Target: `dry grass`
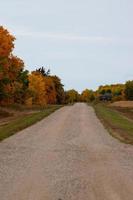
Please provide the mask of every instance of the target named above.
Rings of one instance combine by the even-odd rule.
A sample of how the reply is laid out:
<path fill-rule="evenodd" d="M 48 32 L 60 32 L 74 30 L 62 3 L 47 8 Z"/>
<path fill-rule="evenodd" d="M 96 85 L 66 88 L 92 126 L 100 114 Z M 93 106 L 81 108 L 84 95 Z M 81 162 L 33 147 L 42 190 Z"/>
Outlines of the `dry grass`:
<path fill-rule="evenodd" d="M 129 108 L 133 108 L 133 101 L 116 101 L 118 102 L 111 103 L 110 106 L 116 107 Z"/>
<path fill-rule="evenodd" d="M 132 120 L 133 120 L 133 101 L 117 101 L 119 102 L 115 102 L 109 105 L 110 107 L 111 108 L 119 112 L 125 116 L 126 117 Z"/>

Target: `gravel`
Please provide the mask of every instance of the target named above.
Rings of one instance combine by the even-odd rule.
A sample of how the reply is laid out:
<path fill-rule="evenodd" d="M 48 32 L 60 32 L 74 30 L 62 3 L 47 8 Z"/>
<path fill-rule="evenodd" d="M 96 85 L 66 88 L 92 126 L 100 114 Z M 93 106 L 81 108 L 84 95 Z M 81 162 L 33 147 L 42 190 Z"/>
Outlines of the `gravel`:
<path fill-rule="evenodd" d="M 111 137 L 97 118 L 92 107 L 90 107 L 83 103 L 78 103 L 73 106 L 67 106 L 62 108 L 43 120 L 30 127 L 7 139 L 0 143 L 0 200 L 133 200 L 133 147 L 130 145 L 121 143 L 117 140 Z"/>

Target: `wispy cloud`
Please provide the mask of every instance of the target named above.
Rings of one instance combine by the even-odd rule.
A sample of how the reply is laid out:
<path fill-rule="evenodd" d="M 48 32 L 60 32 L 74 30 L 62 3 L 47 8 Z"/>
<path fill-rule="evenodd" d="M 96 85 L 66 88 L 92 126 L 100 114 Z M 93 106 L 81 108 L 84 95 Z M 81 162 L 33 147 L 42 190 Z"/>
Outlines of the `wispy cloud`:
<path fill-rule="evenodd" d="M 102 36 L 91 36 L 75 35 L 70 33 L 66 33 L 48 32 L 44 32 L 32 31 L 21 29 L 23 30 L 17 29 L 19 30 L 14 32 L 14 33 L 16 36 L 17 37 L 21 36 L 22 37 L 27 37 L 35 39 L 41 39 L 39 38 L 45 39 L 66 41 L 75 42 L 83 42 L 93 44 L 103 44 L 107 45 L 111 44 L 124 45 L 133 45 L 133 38 L 120 38 L 116 37 Z"/>
<path fill-rule="evenodd" d="M 12 26 L 9 27 L 10 32 L 16 36 L 16 38 L 19 37 L 23 37 L 35 39 L 41 39 L 54 40 L 71 42 L 82 43 L 96 44 L 109 45 L 124 45 L 133 46 L 133 37 L 128 38 L 126 37 L 103 36 L 99 35 L 101 36 L 82 35 L 79 35 L 71 33 L 55 32 L 37 31 L 33 30 L 29 30 L 29 29 L 25 27 L 21 27 L 17 26 L 16 27 Z"/>
<path fill-rule="evenodd" d="M 65 33 L 49 32 L 42 32 L 32 31 L 22 30 L 18 30 L 20 31 L 16 31 L 13 33 L 17 36 L 16 37 L 20 36 L 24 37 L 28 37 L 37 39 L 41 38 L 45 39 L 46 37 L 46 39 L 61 40 L 82 42 L 95 43 L 112 43 L 113 41 L 114 40 L 110 37 L 94 36 L 88 36 L 76 35 L 69 33 Z"/>

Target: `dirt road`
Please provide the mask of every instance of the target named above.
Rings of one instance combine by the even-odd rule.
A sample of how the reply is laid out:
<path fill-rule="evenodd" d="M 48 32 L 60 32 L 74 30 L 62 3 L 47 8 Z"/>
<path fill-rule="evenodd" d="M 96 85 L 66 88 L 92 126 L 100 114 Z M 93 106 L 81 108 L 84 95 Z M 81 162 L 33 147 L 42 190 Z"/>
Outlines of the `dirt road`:
<path fill-rule="evenodd" d="M 129 145 L 123 144 L 110 136 L 99 121 L 94 113 L 93 109 L 82 103 L 78 103 L 73 106 L 67 106 L 57 111 L 50 116 L 33 126 L 24 130 L 0 143 L 0 200 L 133 200 L 133 147 Z"/>

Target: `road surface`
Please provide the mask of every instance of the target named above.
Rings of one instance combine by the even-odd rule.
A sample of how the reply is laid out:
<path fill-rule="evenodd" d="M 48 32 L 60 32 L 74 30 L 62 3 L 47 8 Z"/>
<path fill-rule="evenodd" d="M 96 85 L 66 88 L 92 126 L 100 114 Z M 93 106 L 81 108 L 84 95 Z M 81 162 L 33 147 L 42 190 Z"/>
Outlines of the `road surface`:
<path fill-rule="evenodd" d="M 89 107 L 86 104 L 78 103 L 73 106 L 67 106 L 62 108 L 40 122 L 24 130 L 0 143 L 0 200 L 133 200 L 133 146 L 121 143 L 109 135 L 95 115 L 93 108 Z"/>

